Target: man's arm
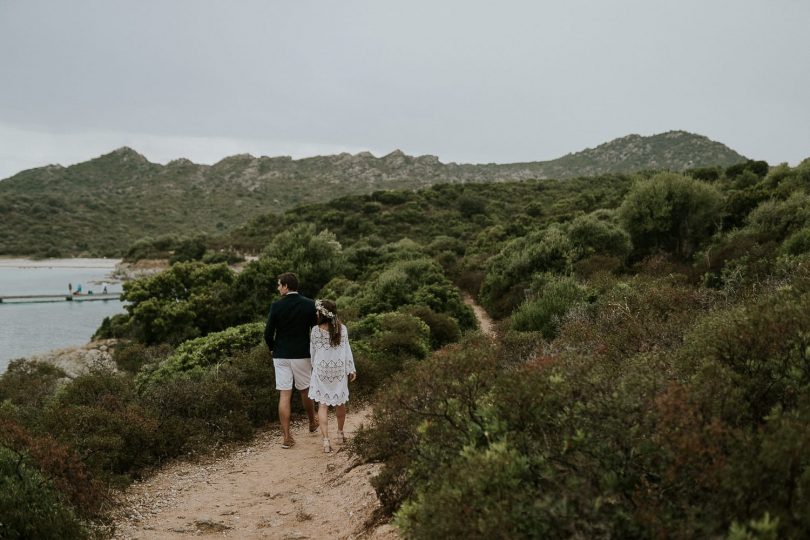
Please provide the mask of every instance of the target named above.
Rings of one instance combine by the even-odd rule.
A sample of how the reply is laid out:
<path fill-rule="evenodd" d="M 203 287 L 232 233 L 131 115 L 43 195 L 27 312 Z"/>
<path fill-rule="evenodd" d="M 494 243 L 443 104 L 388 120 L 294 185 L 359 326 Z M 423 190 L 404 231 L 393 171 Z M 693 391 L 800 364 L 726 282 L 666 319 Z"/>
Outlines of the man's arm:
<path fill-rule="evenodd" d="M 274 344 L 275 330 L 275 320 L 274 307 L 272 304 L 270 310 L 268 317 L 264 333 L 264 339 L 272 355 Z"/>

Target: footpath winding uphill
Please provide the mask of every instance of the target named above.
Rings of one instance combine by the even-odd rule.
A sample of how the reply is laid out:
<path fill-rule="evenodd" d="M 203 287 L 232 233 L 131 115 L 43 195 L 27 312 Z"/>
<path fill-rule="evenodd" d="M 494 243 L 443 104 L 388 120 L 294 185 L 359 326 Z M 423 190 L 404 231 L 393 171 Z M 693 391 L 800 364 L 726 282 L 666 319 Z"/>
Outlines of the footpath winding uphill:
<path fill-rule="evenodd" d="M 293 429 L 297 444 L 287 451 L 280 446 L 281 436 L 278 429 L 270 429 L 257 436 L 250 445 L 205 464 L 179 462 L 168 466 L 145 481 L 134 484 L 121 494 L 115 515 L 115 539 L 180 539 L 207 534 L 224 538 L 297 540 L 322 538 L 387 540 L 399 538 L 391 524 L 368 529 L 367 523 L 380 504 L 369 481 L 377 472 L 379 465 L 356 465 L 347 451 L 339 445 L 332 454 L 323 454 L 319 433 L 309 434 L 305 424 L 299 424 Z M 370 408 L 355 410 L 350 408 L 345 428 L 349 438 L 370 415 Z M 465 300 L 473 309 L 483 332 L 494 336 L 493 325 L 487 314 L 468 295 Z M 330 427 L 335 429 L 335 418 L 330 417 Z"/>

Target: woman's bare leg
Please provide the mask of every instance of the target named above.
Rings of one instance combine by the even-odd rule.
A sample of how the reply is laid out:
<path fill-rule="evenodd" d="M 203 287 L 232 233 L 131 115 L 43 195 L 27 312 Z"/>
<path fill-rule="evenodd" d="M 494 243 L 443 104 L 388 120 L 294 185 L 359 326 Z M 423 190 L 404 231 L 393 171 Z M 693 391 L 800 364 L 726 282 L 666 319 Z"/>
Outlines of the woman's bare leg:
<path fill-rule="evenodd" d="M 328 439 L 329 435 L 328 434 L 328 405 L 324 403 L 319 403 L 318 413 L 319 427 L 322 437 Z"/>
<path fill-rule="evenodd" d="M 339 432 L 343 432 L 346 415 L 346 404 L 335 406 L 335 410 L 337 419 L 337 428 Z"/>

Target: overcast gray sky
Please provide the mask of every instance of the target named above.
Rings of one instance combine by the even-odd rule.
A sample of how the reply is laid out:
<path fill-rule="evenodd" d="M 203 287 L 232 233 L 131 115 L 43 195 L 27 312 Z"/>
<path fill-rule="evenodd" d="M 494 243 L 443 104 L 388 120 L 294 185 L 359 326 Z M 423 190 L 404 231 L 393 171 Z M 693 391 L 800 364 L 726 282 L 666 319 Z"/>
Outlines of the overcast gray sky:
<path fill-rule="evenodd" d="M 368 150 L 379 156 L 398 148 L 410 154 L 436 154 L 445 162 L 509 162 L 553 159 L 631 133 L 647 135 L 678 129 L 701 133 L 753 158 L 795 164 L 810 155 L 810 8 L 808 0 L 679 0 L 433 1 L 109 0 L 0 0 L 0 179 L 36 165 L 78 163 L 127 144 L 157 163 L 183 156 L 204 164 L 235 154 L 307 156 Z"/>

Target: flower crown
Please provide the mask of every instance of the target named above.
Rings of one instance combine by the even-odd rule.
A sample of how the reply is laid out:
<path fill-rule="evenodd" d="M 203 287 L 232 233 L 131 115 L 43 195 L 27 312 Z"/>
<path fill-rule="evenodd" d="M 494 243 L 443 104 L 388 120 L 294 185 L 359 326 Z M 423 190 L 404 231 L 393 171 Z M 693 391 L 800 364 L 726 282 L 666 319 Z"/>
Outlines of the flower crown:
<path fill-rule="evenodd" d="M 328 318 L 335 319 L 335 314 L 331 312 L 323 305 L 322 300 L 318 299 L 315 303 L 316 312 L 317 312 L 324 316 Z"/>

